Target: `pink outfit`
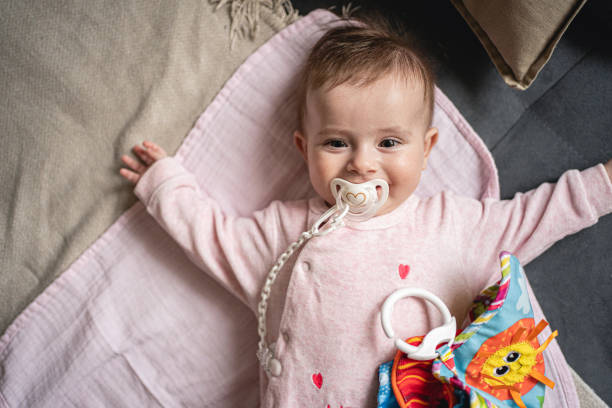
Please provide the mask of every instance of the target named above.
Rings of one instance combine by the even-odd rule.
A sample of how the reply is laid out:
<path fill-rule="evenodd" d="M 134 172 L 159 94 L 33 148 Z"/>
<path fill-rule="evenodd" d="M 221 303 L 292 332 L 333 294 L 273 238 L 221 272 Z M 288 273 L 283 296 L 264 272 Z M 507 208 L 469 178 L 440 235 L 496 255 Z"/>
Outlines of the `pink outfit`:
<path fill-rule="evenodd" d="M 312 239 L 288 261 L 273 287 L 268 312 L 268 343 L 276 342 L 275 353 L 283 366 L 279 377 L 262 378 L 262 407 L 358 407 L 375 406 L 378 365 L 392 359 L 395 351 L 391 340 L 385 337 L 380 324 L 380 308 L 386 297 L 399 287 L 420 287 L 433 292 L 443 300 L 459 321 L 463 319 L 474 296 L 489 283 L 499 279 L 498 253 L 503 250 L 511 251 L 524 265 L 565 236 L 594 224 L 599 217 L 612 211 L 612 185 L 603 166 L 599 165 L 580 172 L 575 170 L 567 171 L 556 184 L 546 184 L 506 201 L 490 199 L 479 201 L 445 192 L 423 199 L 412 196 L 392 212 L 360 223 L 353 222 L 329 235 Z M 327 207 L 320 198 L 289 202 L 276 201 L 249 217 L 229 217 L 218 204 L 197 187 L 196 178 L 171 157 L 154 164 L 137 185 L 135 192 L 158 222 L 180 245 L 192 260 L 255 312 L 264 279 L 279 254 L 316 220 Z M 407 299 L 395 305 L 394 328 L 401 337 L 423 334 L 442 322 L 435 309 L 414 299 Z M 552 348 L 547 364 L 565 364 L 558 348 Z M 399 273 L 401 264 L 410 267 L 407 277 Z"/>

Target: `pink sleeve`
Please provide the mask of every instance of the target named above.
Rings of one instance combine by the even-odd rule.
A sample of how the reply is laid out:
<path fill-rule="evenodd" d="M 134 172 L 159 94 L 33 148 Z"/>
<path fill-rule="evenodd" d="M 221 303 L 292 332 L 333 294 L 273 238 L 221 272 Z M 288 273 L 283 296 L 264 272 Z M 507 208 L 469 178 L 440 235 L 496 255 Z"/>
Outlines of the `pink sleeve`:
<path fill-rule="evenodd" d="M 282 219 L 288 220 L 299 218 L 299 212 L 278 202 L 274 202 L 265 209 L 254 213 L 252 217 L 232 217 L 225 214 L 216 201 L 210 198 L 199 188 L 194 176 L 186 170 L 173 158 L 166 158 L 155 163 L 143 176 L 135 188 L 135 193 L 145 205 L 148 211 L 182 248 L 193 262 L 206 271 L 223 286 L 253 309 L 259 300 L 259 292 L 268 270 L 274 262 L 281 246 L 285 244 L 286 239 L 281 236 L 288 232 L 286 226 L 280 224 Z"/>
<path fill-rule="evenodd" d="M 482 202 L 465 198 L 456 197 L 457 205 L 452 215 L 456 239 L 469 270 L 478 271 L 484 273 L 477 279 L 480 290 L 487 283 L 498 278 L 499 265 L 498 256 L 500 251 L 505 250 L 515 254 L 524 266 L 562 238 L 579 231 L 596 223 L 599 217 L 612 212 L 612 185 L 603 164 L 582 171 L 572 170 L 565 172 L 556 184 L 545 183 L 533 190 L 517 194 L 510 200 L 486 200 Z"/>

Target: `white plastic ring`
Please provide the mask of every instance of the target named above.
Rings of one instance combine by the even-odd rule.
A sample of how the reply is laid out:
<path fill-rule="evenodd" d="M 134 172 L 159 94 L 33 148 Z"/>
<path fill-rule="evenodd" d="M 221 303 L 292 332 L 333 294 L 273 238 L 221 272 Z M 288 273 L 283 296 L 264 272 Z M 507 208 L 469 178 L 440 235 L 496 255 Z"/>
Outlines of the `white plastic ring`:
<path fill-rule="evenodd" d="M 442 300 L 432 293 L 420 288 L 402 288 L 392 293 L 385 301 L 382 307 L 381 314 L 381 321 L 383 329 L 388 338 L 393 339 L 396 347 L 406 354 L 410 358 L 417 360 L 429 360 L 437 358 L 439 355 L 436 350 L 439 344 L 448 343 L 448 347 L 452 346 L 453 341 L 456 334 L 456 321 Z M 442 326 L 432 329 L 424 338 L 419 346 L 414 346 L 410 345 L 400 338 L 396 338 L 391 322 L 393 307 L 397 301 L 407 297 L 418 297 L 429 301 L 435 305 L 438 310 L 443 314 L 444 322 Z"/>

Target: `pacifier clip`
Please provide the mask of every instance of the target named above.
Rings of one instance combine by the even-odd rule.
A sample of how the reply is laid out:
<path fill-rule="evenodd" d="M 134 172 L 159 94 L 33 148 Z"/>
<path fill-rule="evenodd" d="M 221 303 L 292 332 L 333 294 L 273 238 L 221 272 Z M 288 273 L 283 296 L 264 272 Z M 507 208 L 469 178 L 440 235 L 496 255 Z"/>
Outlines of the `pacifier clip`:
<path fill-rule="evenodd" d="M 336 201 L 335 205 L 326 211 L 313 225 L 311 229 L 302 233 L 297 240 L 289 245 L 286 251 L 279 256 L 276 262 L 268 273 L 262 289 L 258 306 L 258 329 L 259 339 L 257 356 L 264 370 L 268 375 L 279 376 L 282 371 L 282 366 L 279 360 L 274 355 L 274 344 L 268 345 L 266 341 L 267 330 L 266 325 L 266 315 L 270 293 L 277 276 L 289 257 L 299 248 L 311 238 L 324 236 L 345 225 L 344 218 L 360 221 L 364 221 L 374 216 L 386 201 L 388 197 L 389 189 L 387 182 L 381 179 L 376 179 L 358 184 L 351 183 L 341 178 L 334 178 L 330 184 L 331 191 Z M 380 198 L 378 193 L 380 187 Z"/>

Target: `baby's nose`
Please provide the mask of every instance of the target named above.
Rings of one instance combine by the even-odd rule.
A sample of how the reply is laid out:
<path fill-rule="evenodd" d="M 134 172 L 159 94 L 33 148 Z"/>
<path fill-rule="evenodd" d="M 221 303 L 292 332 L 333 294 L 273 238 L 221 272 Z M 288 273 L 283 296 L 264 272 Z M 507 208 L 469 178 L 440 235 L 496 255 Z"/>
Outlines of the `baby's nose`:
<path fill-rule="evenodd" d="M 361 175 L 376 173 L 377 169 L 377 160 L 376 155 L 372 152 L 366 149 L 357 149 L 353 154 L 348 164 L 347 168 L 349 171 L 357 173 Z"/>

